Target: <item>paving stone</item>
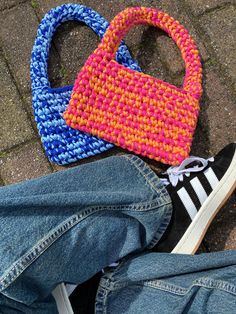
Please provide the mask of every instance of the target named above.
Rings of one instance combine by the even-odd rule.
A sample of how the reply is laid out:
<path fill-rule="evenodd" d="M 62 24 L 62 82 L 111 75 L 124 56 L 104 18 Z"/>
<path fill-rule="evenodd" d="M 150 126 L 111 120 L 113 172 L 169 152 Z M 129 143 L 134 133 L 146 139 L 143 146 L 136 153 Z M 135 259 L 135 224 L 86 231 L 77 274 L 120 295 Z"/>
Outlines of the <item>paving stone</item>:
<path fill-rule="evenodd" d="M 232 250 L 236 250 L 236 193 L 234 193 L 224 207 L 222 208 L 213 221 L 204 239 L 205 243 L 210 251 Z"/>
<path fill-rule="evenodd" d="M 64 27 L 62 26 L 55 37 L 55 44 L 60 54 L 62 63 L 60 69 L 58 69 L 61 75 L 60 86 L 71 84 L 73 84 L 77 74 L 84 64 L 88 57 L 96 48 L 99 42 L 98 37 L 87 27 L 70 22 Z M 131 31 L 129 35 L 126 37 L 125 41 L 134 59 L 136 59 L 141 67 L 143 72 L 165 80 L 170 81 L 171 79 L 166 73 L 160 58 L 160 55 L 157 44 L 158 38 L 158 33 L 155 29 L 141 26 Z M 69 35 L 67 31 L 64 30 L 68 27 Z"/>
<path fill-rule="evenodd" d="M 210 152 L 210 148 L 211 146 L 209 140 L 210 135 L 209 134 L 209 126 L 208 128 L 209 121 L 208 119 L 207 108 L 203 106 L 205 102 L 202 99 L 201 104 L 202 106 L 198 120 L 197 126 L 194 135 L 191 151 L 191 155 L 198 156 L 205 158 L 207 158 L 211 155 Z"/>
<path fill-rule="evenodd" d="M 22 92 L 28 91 L 30 88 L 30 70 L 29 68 L 32 48 L 35 38 L 38 22 L 37 18 L 29 2 L 20 5 L 9 10 L 6 10 L 0 13 L 1 26 L 0 31 L 0 35 L 2 42 L 4 53 L 9 63 L 14 75 L 17 82 Z"/>
<path fill-rule="evenodd" d="M 53 39 L 56 48 L 52 48 L 49 55 L 49 79 L 52 87 L 60 87 L 73 84 L 74 81 L 78 72 L 88 57 L 97 46 L 99 40 L 95 33 L 83 24 L 75 22 L 66 22 L 59 27 Z M 37 12 L 41 18 L 52 8 L 65 3 L 71 3 L 64 1 L 45 1 L 38 1 L 39 6 L 38 7 Z M 83 1 L 76 1 L 80 4 L 83 4 Z M 55 51 L 59 53 L 60 57 L 55 52 Z"/>
<path fill-rule="evenodd" d="M 1 0 L 0 3 L 0 11 L 2 11 L 2 10 L 10 8 L 15 5 L 19 4 L 23 2 L 25 2 L 28 0 Z"/>
<path fill-rule="evenodd" d="M 192 149 L 192 154 L 208 157 L 217 153 L 222 148 L 229 143 L 235 141 L 236 127 L 235 121 L 236 117 L 236 110 L 235 103 L 230 98 L 224 84 L 220 80 L 214 69 L 210 68 L 204 70 L 204 93 L 201 105 L 201 109 L 198 127 L 196 131 Z"/>
<path fill-rule="evenodd" d="M 158 45 L 162 59 L 165 63 L 165 66 L 175 75 L 179 73 L 185 69 L 184 62 L 181 56 L 181 52 L 180 51 L 174 42 L 168 37 L 163 35 L 164 36 L 160 36 L 158 41 Z"/>
<path fill-rule="evenodd" d="M 130 6 L 142 6 L 151 7 L 163 10 L 169 14 L 170 15 L 174 15 L 175 11 L 176 11 L 175 6 L 171 0 L 128 0 L 109 0 L 109 4 L 105 1 L 99 1 L 87 0 L 83 1 L 82 0 L 83 4 L 90 6 L 96 10 L 110 21 L 115 15 L 126 8 Z"/>
<path fill-rule="evenodd" d="M 141 6 L 152 7 L 160 9 L 164 11 L 178 20 L 186 27 L 191 35 L 195 40 L 198 46 L 203 60 L 208 60 L 208 54 L 203 43 L 201 41 L 199 36 L 193 26 L 192 22 L 188 16 L 188 12 L 185 12 L 182 5 L 180 1 L 176 2 L 169 0 L 155 0 L 133 1 L 109 1 L 109 11 L 107 5 L 103 2 L 99 1 L 95 2 L 92 0 L 84 2 L 91 4 L 91 7 L 93 7 L 110 21 L 117 13 L 123 9 L 128 6 Z"/>
<path fill-rule="evenodd" d="M 4 61 L 0 57 L 0 106 L 1 110 L 0 121 L 0 151 L 3 151 L 30 139 L 35 136 L 29 122 L 26 112 L 23 109 L 23 105 L 15 86 L 13 82 L 7 67 Z"/>
<path fill-rule="evenodd" d="M 56 83 L 52 84 L 54 86 L 63 86 L 73 84 L 75 79 L 78 72 L 82 67 L 89 56 L 96 48 L 99 42 L 99 39 L 95 33 L 90 29 L 83 24 L 74 22 L 68 22 L 58 28 L 58 32 L 55 34 L 54 41 L 56 48 L 60 55 L 60 63 L 55 64 L 56 60 L 52 57 L 50 57 L 50 61 L 51 69 L 54 69 L 54 75 L 52 77 Z M 57 79 L 55 76 L 56 73 Z"/>
<path fill-rule="evenodd" d="M 77 0 L 72 2 L 75 3 L 83 5 L 90 7 L 95 10 L 102 15 L 109 21 L 119 12 L 130 6 L 152 6 L 156 6 L 152 3 L 156 1 L 146 0 L 141 1 L 129 0 L 115 0 L 105 1 L 83 0 Z M 39 12 L 41 15 L 45 14 L 48 10 L 59 5 L 66 3 L 71 3 L 71 1 L 55 0 L 37 0 L 39 4 Z M 169 2 L 171 1 L 166 1 Z"/>
<path fill-rule="evenodd" d="M 154 28 L 140 26 L 131 29 L 125 39 L 126 43 L 133 55 L 139 62 L 144 72 L 165 80 L 174 83 L 172 79 L 165 71 L 165 65 L 174 74 L 183 71 L 184 67 L 180 52 L 173 42 L 168 37 L 163 35 L 164 33 L 159 31 Z M 87 27 L 76 27 L 76 23 L 67 23 L 72 25 L 66 27 L 62 26 L 58 31 L 59 36 L 55 36 L 56 46 L 60 54 L 63 65 L 61 67 L 61 72 L 63 72 L 65 77 L 59 82 L 61 86 L 72 83 L 71 78 L 75 78 L 77 71 L 81 68 L 88 56 L 96 47 L 99 41 L 97 37 Z M 134 6 L 141 5 L 151 7 L 157 7 L 178 18 L 182 8 L 175 5 L 170 1 L 113 1 L 109 1 L 109 5 L 103 2 L 96 2 L 88 0 L 86 1 L 80 1 L 80 3 L 91 7 L 96 10 L 101 14 L 109 21 L 119 12 L 129 6 Z M 65 2 L 52 0 L 47 1 L 39 0 L 39 13 L 41 17 L 51 8 Z M 206 51 L 201 42 L 199 47 L 204 59 L 207 59 Z M 192 35 L 196 37 L 196 31 Z M 188 19 L 187 24 L 191 24 Z M 193 30 L 192 25 L 190 30 Z"/>
<path fill-rule="evenodd" d="M 22 96 L 23 98 L 23 102 L 24 100 L 25 107 L 28 113 L 28 116 L 30 116 L 31 120 L 34 121 L 34 118 L 32 104 L 32 95 L 31 93 L 27 93 Z"/>
<path fill-rule="evenodd" d="M 0 173 L 1 177 L 5 184 L 10 184 L 38 177 L 50 173 L 51 169 L 49 164 L 42 150 L 41 145 L 37 142 L 33 142 L 29 144 L 22 145 L 20 149 L 11 151 L 10 153 L 0 158 Z"/>
<path fill-rule="evenodd" d="M 185 0 L 185 1 L 191 8 L 194 15 L 198 15 L 202 14 L 207 11 L 210 10 L 221 7 L 222 5 L 231 4 L 229 3 L 235 4 L 236 3 L 235 0 L 197 0 L 199 1 L 193 0 Z"/>
<path fill-rule="evenodd" d="M 205 246 L 203 242 L 199 247 L 196 253 L 195 254 L 209 253 L 208 252 L 208 251 Z"/>
<path fill-rule="evenodd" d="M 48 67 L 48 71 L 49 85 L 52 87 L 60 87 L 64 85 L 68 85 L 68 84 L 64 82 L 69 80 L 68 69 L 65 67 L 66 64 L 69 63 L 70 57 L 69 55 L 69 60 L 66 60 L 62 61 L 61 57 L 60 57 L 56 47 L 55 46 L 53 42 L 52 44 L 49 52 Z M 61 34 L 60 28 L 59 27 L 58 34 Z M 62 62 L 65 62 L 65 65 L 62 64 Z M 74 77 L 73 75 L 73 79 L 74 81 Z M 70 85 L 72 82 L 71 80 Z"/>
<path fill-rule="evenodd" d="M 37 9 L 38 10 L 36 10 L 40 17 L 41 18 L 51 9 L 57 6 L 68 3 L 72 3 L 72 2 L 73 1 L 61 0 L 46 0 L 48 1 L 42 0 L 36 0 L 38 4 Z M 81 4 L 85 4 L 82 2 L 84 2 L 83 0 L 79 1 L 80 0 L 75 0 L 73 3 Z"/>
<path fill-rule="evenodd" d="M 25 108 L 27 111 L 29 117 L 32 123 L 32 126 L 34 130 L 37 130 L 34 114 L 32 104 L 32 94 L 30 93 L 28 93 L 23 95 L 23 99 Z M 36 133 L 37 135 L 37 132 Z"/>
<path fill-rule="evenodd" d="M 119 12 L 129 6 L 142 6 L 153 7 L 161 9 L 167 12 L 175 18 L 180 20 L 182 24 L 186 26 L 190 33 L 196 41 L 199 47 L 200 52 L 202 56 L 203 60 L 207 60 L 208 56 L 207 52 L 197 33 L 193 27 L 191 22 L 183 11 L 182 6 L 180 2 L 174 3 L 170 0 L 155 1 L 149 0 L 138 1 L 132 0 L 127 1 L 113 0 L 108 3 L 103 1 L 84 0 L 75 2 L 91 7 L 97 11 L 101 14 L 109 21 Z M 41 17 L 51 8 L 64 3 L 66 1 L 60 0 L 48 0 L 50 1 L 39 0 L 39 13 Z M 134 27 L 128 34 L 126 38 L 126 42 L 130 48 L 133 53 L 138 46 L 138 27 Z M 172 57 L 172 50 L 175 56 L 174 62 L 169 64 L 173 67 L 169 70 L 176 72 L 176 66 L 178 72 L 182 65 L 182 63 L 178 54 L 177 58 L 175 52 L 179 49 L 170 48 L 173 44 L 168 44 L 169 49 L 171 49 L 167 56 L 167 63 Z M 161 50 L 159 58 L 165 57 L 167 48 L 166 50 L 163 46 L 163 55 Z M 165 44 L 167 40 L 163 38 L 164 44 Z M 92 51 L 91 47 L 88 51 Z M 148 46 L 145 48 L 148 50 Z M 163 73 L 162 69 L 160 72 Z M 72 58 L 73 62 L 75 60 Z M 69 74 L 71 72 L 68 70 Z"/>
<path fill-rule="evenodd" d="M 201 55 L 202 60 L 205 61 L 209 58 L 209 55 L 205 46 L 205 44 L 202 40 L 201 37 L 196 29 L 193 24 L 191 17 L 192 17 L 188 10 L 187 12 L 184 7 L 182 1 L 162 0 L 155 0 L 153 1 L 143 1 L 143 2 L 145 6 L 145 2 L 147 2 L 146 6 L 158 8 L 164 11 L 177 20 L 186 28 L 195 41 L 197 45 Z M 139 2 L 141 1 L 136 1 Z"/>
<path fill-rule="evenodd" d="M 35 138 L 41 139 L 40 138 L 38 132 L 37 126 L 36 124 L 34 115 L 32 105 L 32 95 L 30 94 L 26 94 L 23 96 L 24 106 L 28 112 L 28 116 L 31 122 L 32 129 L 34 130 Z"/>
<path fill-rule="evenodd" d="M 92 53 L 99 43 L 98 37 L 88 28 L 75 22 L 69 22 L 59 28 L 57 33 L 55 36 L 54 41 L 61 58 L 63 64 L 59 70 L 66 76 L 60 80 L 60 86 L 72 83 L 77 73 L 84 63 L 88 56 Z M 160 35 L 164 34 L 153 28 L 149 27 L 139 26 L 131 30 L 125 40 L 134 58 L 138 60 L 144 72 L 162 79 L 169 81 L 172 80 L 166 74 L 160 58 L 161 58 L 157 43 Z M 134 1 L 115 1 L 113 6 L 110 2 L 108 7 L 101 3 L 92 3 L 92 1 L 83 1 L 79 3 L 92 7 L 105 16 L 109 20 L 113 18 L 117 13 L 125 8 L 129 5 L 135 5 Z M 51 7 L 63 3 L 60 1 L 39 1 L 40 14 L 41 16 L 47 12 Z M 143 1 L 147 2 L 151 3 L 151 1 Z"/>
<path fill-rule="evenodd" d="M 205 72 L 204 86 L 206 95 L 208 99 L 206 103 L 207 111 L 209 121 L 210 147 L 211 145 L 210 153 L 214 154 L 224 146 L 230 142 L 235 141 L 236 127 L 235 121 L 236 117 L 236 109 L 234 101 L 230 98 L 226 88 L 215 71 L 214 69 L 207 69 Z"/>
<path fill-rule="evenodd" d="M 83 0 L 76 0 L 72 2 L 88 6 L 96 10 L 101 14 L 108 15 L 112 18 L 119 12 L 124 9 L 130 6 L 140 6 L 153 7 L 168 11 L 169 13 L 173 14 L 174 12 L 172 0 L 161 0 L 163 1 L 155 0 L 157 1 L 149 0 L 110 0 L 109 2 L 105 1 Z M 61 0 L 36 0 L 33 2 L 38 3 L 39 12 L 43 15 L 50 9 L 59 5 L 67 3 L 71 3 L 71 1 Z"/>
<path fill-rule="evenodd" d="M 172 16 L 182 24 L 188 31 L 195 41 L 199 49 L 202 60 L 205 61 L 209 58 L 209 55 L 204 43 L 200 37 L 198 32 L 194 26 L 191 18 L 191 14 L 187 11 L 186 11 L 184 6 L 183 8 L 183 3 L 180 1 L 176 1 L 176 2 L 169 0 L 168 1 L 164 0 L 157 1 L 153 0 L 155 1 L 150 1 L 151 3 L 150 7 L 154 7 L 159 8 L 163 10 L 167 13 Z M 165 57 L 165 51 L 163 47 L 164 52 L 163 57 Z M 171 57 L 167 56 L 169 57 L 167 58 L 171 60 Z M 176 62 L 176 60 L 172 60 L 172 62 Z M 180 66 L 179 63 L 178 66 Z"/>
<path fill-rule="evenodd" d="M 56 48 L 60 55 L 60 62 L 56 61 L 54 57 L 50 55 L 49 64 L 50 65 L 49 69 L 56 69 L 53 73 L 49 75 L 52 80 L 52 85 L 56 87 L 73 84 L 77 74 L 90 54 L 95 50 L 99 42 L 99 39 L 95 33 L 84 24 L 76 22 L 68 22 L 60 26 L 53 40 L 55 44 Z M 64 3 L 64 1 L 39 1 L 39 8 L 38 12 L 41 17 L 51 8 Z M 77 3 L 87 5 L 89 6 L 88 1 L 80 1 Z M 57 78 L 54 76 L 57 75 Z"/>
<path fill-rule="evenodd" d="M 200 21 L 210 38 L 216 54 L 220 62 L 225 68 L 228 74 L 234 83 L 236 82 L 236 60 L 235 56 L 236 46 L 236 8 L 230 5 L 230 7 L 210 13 L 202 17 Z"/>
<path fill-rule="evenodd" d="M 138 61 L 141 68 L 144 73 L 148 74 L 160 79 L 173 83 L 172 78 L 168 74 L 163 63 L 164 59 L 162 61 L 158 44 L 161 35 L 163 35 L 162 32 L 153 27 L 141 26 L 132 29 L 128 35 L 126 36 L 125 41 L 134 58 Z"/>

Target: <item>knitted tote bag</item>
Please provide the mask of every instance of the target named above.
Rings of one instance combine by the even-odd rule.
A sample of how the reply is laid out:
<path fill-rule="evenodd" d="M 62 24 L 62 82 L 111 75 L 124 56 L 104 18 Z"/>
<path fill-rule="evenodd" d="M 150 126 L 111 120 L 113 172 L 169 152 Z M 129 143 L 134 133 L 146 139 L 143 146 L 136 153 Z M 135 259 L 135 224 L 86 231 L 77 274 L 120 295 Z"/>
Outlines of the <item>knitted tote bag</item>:
<path fill-rule="evenodd" d="M 136 7 L 124 10 L 114 18 L 95 52 L 89 57 L 76 80 L 69 105 L 64 115 L 67 124 L 72 127 L 90 133 L 136 153 L 168 164 L 177 165 L 189 155 L 193 134 L 195 129 L 199 110 L 199 101 L 202 91 L 202 69 L 198 49 L 187 31 L 178 21 L 161 11 L 153 8 Z M 139 24 L 147 24 L 161 28 L 168 33 L 180 48 L 186 69 L 183 87 L 179 88 L 151 76 L 124 67 L 114 60 L 115 53 L 121 40 L 131 27 Z"/>
<path fill-rule="evenodd" d="M 75 4 L 66 4 L 55 8 L 48 12 L 42 20 L 39 26 L 34 46 L 32 51 L 31 68 L 33 106 L 35 118 L 40 136 L 48 157 L 53 163 L 64 165 L 89 156 L 98 154 L 111 148 L 112 144 L 79 131 L 72 129 L 66 125 L 62 115 L 65 110 L 70 98 L 72 90 L 72 86 L 68 86 L 61 88 L 51 88 L 48 78 L 47 69 L 48 56 L 52 38 L 58 26 L 65 21 L 74 20 L 85 23 L 88 26 L 101 38 L 104 34 L 106 29 L 109 24 L 101 15 L 91 9 L 81 5 Z M 123 42 L 119 48 L 116 56 L 117 61 L 130 68 L 140 71 L 138 64 L 132 59 L 128 50 Z"/>

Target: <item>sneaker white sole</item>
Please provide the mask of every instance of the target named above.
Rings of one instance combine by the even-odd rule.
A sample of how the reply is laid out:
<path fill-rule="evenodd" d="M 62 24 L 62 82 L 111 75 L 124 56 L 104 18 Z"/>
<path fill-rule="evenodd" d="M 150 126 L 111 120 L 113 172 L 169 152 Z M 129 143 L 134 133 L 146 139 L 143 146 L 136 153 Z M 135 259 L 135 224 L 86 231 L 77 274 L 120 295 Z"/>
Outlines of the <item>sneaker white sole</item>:
<path fill-rule="evenodd" d="M 216 215 L 231 195 L 236 187 L 236 151 L 231 163 L 228 169 L 225 174 L 217 185 L 211 193 L 198 212 L 181 239 L 171 253 L 194 254 L 199 247 L 212 221 Z"/>
<path fill-rule="evenodd" d="M 52 293 L 55 299 L 57 305 L 58 313 L 59 314 L 74 314 L 69 298 L 64 282 L 56 287 Z"/>

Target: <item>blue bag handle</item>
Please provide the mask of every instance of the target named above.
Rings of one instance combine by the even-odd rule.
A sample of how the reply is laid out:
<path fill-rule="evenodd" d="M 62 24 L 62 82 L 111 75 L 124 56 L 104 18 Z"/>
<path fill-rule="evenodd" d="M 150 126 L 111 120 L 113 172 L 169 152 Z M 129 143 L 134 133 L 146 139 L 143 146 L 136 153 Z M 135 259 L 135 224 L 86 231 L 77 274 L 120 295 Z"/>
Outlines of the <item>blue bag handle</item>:
<path fill-rule="evenodd" d="M 61 165 L 65 165 L 79 160 L 85 158 L 102 153 L 113 147 L 113 144 L 83 132 L 71 128 L 67 126 L 63 118 L 63 114 L 69 102 L 73 87 L 72 85 L 58 88 L 51 88 L 48 76 L 48 62 L 49 54 L 52 38 L 59 26 L 64 22 L 74 20 L 79 22 L 83 22 L 89 27 L 101 38 L 104 34 L 109 24 L 103 17 L 93 10 L 82 5 L 76 4 L 65 4 L 50 10 L 43 18 L 39 26 L 32 52 L 30 71 L 32 86 L 32 100 L 35 119 L 40 137 L 44 148 L 48 157 L 51 162 Z M 116 55 L 116 60 L 125 66 L 134 70 L 141 71 L 136 61 L 133 60 L 125 44 L 122 42 Z"/>
<path fill-rule="evenodd" d="M 32 90 L 39 89 L 50 88 L 50 83 L 48 77 L 48 65 L 49 51 L 53 35 L 55 34 L 56 30 L 63 22 L 75 20 L 81 22 L 83 22 L 88 26 L 101 38 L 102 38 L 109 24 L 102 16 L 92 9 L 82 5 L 76 4 L 64 4 L 51 10 L 45 15 L 40 24 L 38 29 L 36 38 L 32 52 L 31 63 L 30 67 L 32 86 Z M 122 41 L 116 56 L 117 61 L 125 66 L 138 71 L 141 71 L 140 67 L 132 58 L 126 45 Z"/>

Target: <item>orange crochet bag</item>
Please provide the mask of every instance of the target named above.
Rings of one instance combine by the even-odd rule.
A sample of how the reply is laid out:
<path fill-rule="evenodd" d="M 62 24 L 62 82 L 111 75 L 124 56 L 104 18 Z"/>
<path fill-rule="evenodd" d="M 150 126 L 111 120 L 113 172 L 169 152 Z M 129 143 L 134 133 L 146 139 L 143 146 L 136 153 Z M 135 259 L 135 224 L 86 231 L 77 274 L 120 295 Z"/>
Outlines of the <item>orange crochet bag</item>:
<path fill-rule="evenodd" d="M 199 111 L 199 102 L 202 92 L 202 69 L 198 50 L 193 40 L 185 28 L 177 21 L 162 11 L 152 8 L 136 7 L 124 10 L 113 19 L 98 47 L 88 59 L 76 79 L 69 105 L 64 115 L 66 122 L 70 127 L 90 133 L 136 153 L 168 164 L 177 165 L 189 155 L 190 149 Z M 185 77 L 183 87 L 180 88 L 146 74 L 141 73 L 125 67 L 115 61 L 115 55 L 121 40 L 131 27 L 139 24 L 147 24 L 161 28 L 169 34 L 179 47 L 186 67 Z"/>

